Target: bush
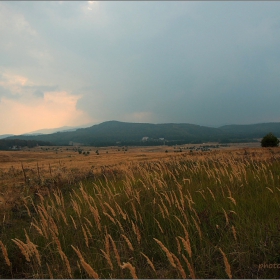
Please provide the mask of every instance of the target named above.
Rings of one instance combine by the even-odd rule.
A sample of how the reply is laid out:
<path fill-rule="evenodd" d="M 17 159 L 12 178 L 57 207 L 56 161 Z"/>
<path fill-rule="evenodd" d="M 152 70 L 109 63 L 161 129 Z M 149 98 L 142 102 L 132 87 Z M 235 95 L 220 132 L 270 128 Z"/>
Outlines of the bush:
<path fill-rule="evenodd" d="M 261 142 L 261 146 L 264 147 L 275 147 L 279 146 L 279 139 L 270 132 L 270 133 L 263 137 L 262 141 Z"/>

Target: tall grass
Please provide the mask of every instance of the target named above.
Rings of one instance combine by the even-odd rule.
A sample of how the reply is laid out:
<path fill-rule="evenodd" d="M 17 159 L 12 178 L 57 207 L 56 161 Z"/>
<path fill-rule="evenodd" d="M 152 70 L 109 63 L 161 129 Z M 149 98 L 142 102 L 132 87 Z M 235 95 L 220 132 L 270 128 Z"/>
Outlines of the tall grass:
<path fill-rule="evenodd" d="M 71 187 L 45 191 L 43 196 L 39 191 L 35 196 L 24 197 L 24 205 L 19 209 L 26 214 L 18 225 L 11 222 L 17 218 L 11 212 L 8 223 L 3 221 L 1 226 L 0 241 L 2 252 L 0 260 L 3 264 L 0 270 L 0 277 L 5 278 L 236 278 L 279 278 L 279 269 L 259 269 L 259 263 L 280 263 L 280 223 L 279 219 L 280 201 L 280 163 L 275 154 L 264 159 L 247 156 L 237 157 L 229 152 L 219 156 L 213 155 L 196 158 L 189 156 L 179 156 L 163 161 L 145 162 L 132 164 L 128 163 L 123 175 L 117 177 L 110 173 L 81 182 Z"/>

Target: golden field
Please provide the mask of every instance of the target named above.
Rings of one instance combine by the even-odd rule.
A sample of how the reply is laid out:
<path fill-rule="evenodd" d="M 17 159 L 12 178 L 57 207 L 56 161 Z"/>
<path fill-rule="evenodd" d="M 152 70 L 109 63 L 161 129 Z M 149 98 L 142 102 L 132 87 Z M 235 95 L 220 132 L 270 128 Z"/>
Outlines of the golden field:
<path fill-rule="evenodd" d="M 173 147 L 164 146 L 146 147 L 108 147 L 104 148 L 96 147 L 59 147 L 55 146 L 47 147 L 39 147 L 17 151 L 0 151 L 0 208 L 9 208 L 18 197 L 22 187 L 28 182 L 34 187 L 36 187 L 36 183 L 45 179 L 59 178 L 67 180 L 71 183 L 71 177 L 75 178 L 73 179 L 86 177 L 91 174 L 100 174 L 104 170 L 117 168 L 119 170 L 126 167 L 126 165 L 143 161 L 147 161 L 166 160 L 178 155 L 176 152 L 181 148 L 182 152 L 180 154 L 183 156 L 189 155 L 192 157 L 202 157 L 210 153 L 219 154 L 224 151 L 230 151 L 238 155 L 245 152 L 241 150 L 246 149 L 260 146 L 258 142 L 245 144 L 232 144 L 228 147 L 221 147 L 217 149 L 213 149 L 212 152 L 194 152 L 192 155 L 187 148 L 192 147 L 198 148 L 204 145 L 200 144 L 189 144 Z M 89 152 L 89 155 L 79 154 L 78 149 Z M 255 153 L 262 153 L 258 156 L 263 157 L 263 149 L 257 149 Z M 212 144 L 217 145 L 217 143 Z"/>
<path fill-rule="evenodd" d="M 280 254 L 280 224 L 279 220 L 280 200 L 280 148 L 259 148 L 256 143 L 215 148 L 210 151 L 190 151 L 188 147 L 201 145 L 186 145 L 175 147 L 110 147 L 104 148 L 80 147 L 80 154 L 77 147 L 38 147 L 34 149 L 0 153 L 1 190 L 0 261 L 4 264 L 0 269 L 0 278 L 271 278 L 279 278 Z"/>

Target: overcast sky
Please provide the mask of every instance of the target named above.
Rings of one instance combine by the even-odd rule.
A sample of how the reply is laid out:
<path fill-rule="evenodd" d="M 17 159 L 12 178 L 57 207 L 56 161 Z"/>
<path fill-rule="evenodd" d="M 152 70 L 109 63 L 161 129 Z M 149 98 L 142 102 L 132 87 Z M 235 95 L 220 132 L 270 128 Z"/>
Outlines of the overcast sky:
<path fill-rule="evenodd" d="M 70 2 L 56 1 L 4 2 L 0 1 L 0 134 L 10 133 L 15 134 L 25 133 L 39 129 L 100 123 L 104 121 L 115 120 L 133 122 L 168 123 L 172 122 L 216 126 L 227 124 L 246 124 L 264 122 L 280 122 L 280 2 L 254 1 L 209 1 L 195 2 L 179 1 L 134 1 L 130 2 L 106 1 L 100 2 L 92 1 Z"/>

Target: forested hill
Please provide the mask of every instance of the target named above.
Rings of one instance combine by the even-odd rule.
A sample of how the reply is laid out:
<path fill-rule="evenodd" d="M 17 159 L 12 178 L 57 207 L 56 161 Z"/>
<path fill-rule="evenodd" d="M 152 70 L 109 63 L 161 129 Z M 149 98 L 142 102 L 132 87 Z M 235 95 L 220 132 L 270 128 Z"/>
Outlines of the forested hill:
<path fill-rule="evenodd" d="M 190 124 L 178 124 L 174 123 L 164 124 L 132 123 L 113 121 L 109 121 L 86 128 L 77 129 L 76 131 L 66 132 L 59 132 L 51 134 L 33 136 L 27 135 L 13 136 L 8 138 L 31 140 L 48 141 L 58 145 L 67 145 L 71 142 L 97 146 L 104 145 L 112 145 L 121 144 L 125 145 L 158 144 L 158 142 L 173 143 L 180 143 L 185 142 L 194 143 L 196 142 L 219 141 L 228 135 L 219 129 Z M 142 141 L 143 137 L 147 137 L 146 140 Z"/>
<path fill-rule="evenodd" d="M 249 138 L 261 138 L 270 132 L 272 132 L 276 137 L 280 137 L 280 123 L 278 122 L 273 122 L 269 123 L 264 123 L 245 125 L 227 125 L 219 127 L 219 129 L 230 134 L 233 134 L 240 138 L 248 137 Z"/>
<path fill-rule="evenodd" d="M 240 142 L 251 141 L 255 138 L 260 138 L 270 132 L 274 133 L 278 138 L 280 135 L 280 123 L 273 123 L 249 125 L 229 125 L 216 128 L 183 123 L 152 124 L 146 123 L 133 123 L 114 121 L 109 121 L 86 128 L 80 128 L 75 131 L 59 132 L 50 134 L 33 136 L 28 135 L 13 136 L 5 139 L 20 139 L 27 140 L 46 141 L 56 145 L 66 145 L 78 143 L 88 145 L 98 146 L 119 145 L 156 145 L 164 143 L 169 145 L 185 143 L 218 142 Z"/>

